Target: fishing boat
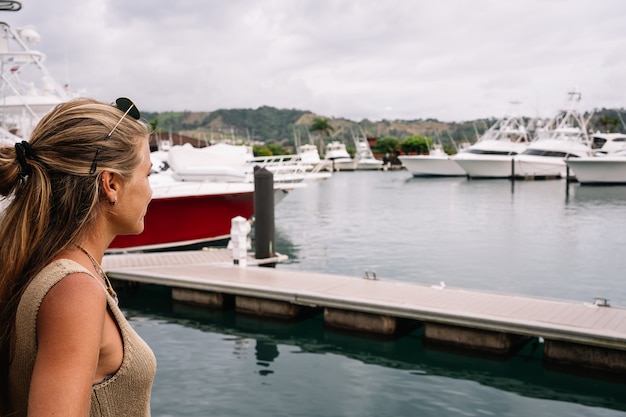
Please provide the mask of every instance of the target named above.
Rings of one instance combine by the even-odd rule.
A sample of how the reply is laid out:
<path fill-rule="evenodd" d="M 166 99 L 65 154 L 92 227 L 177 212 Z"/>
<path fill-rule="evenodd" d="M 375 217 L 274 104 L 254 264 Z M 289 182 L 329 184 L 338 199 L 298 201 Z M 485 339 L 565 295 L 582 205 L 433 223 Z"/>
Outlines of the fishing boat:
<path fill-rule="evenodd" d="M 219 143 L 214 145 L 197 148 L 188 144 L 171 146 L 168 152 L 163 154 L 167 156 L 167 165 L 171 168 L 173 178 L 183 181 L 201 181 L 252 182 L 254 177 L 254 171 L 256 167 L 264 168 L 273 173 L 275 182 L 300 182 L 304 180 L 308 171 L 313 167 L 309 164 L 304 162 L 299 155 L 276 155 L 255 157 L 250 146 Z"/>
<path fill-rule="evenodd" d="M 565 178 L 567 174 L 566 159 L 591 156 L 590 138 L 587 129 L 587 119 L 577 112 L 577 107 L 582 95 L 578 92 L 569 92 L 568 101 L 564 109 L 558 112 L 543 129 L 538 129 L 536 137 L 529 145 L 525 151 L 513 158 L 513 176 L 523 178 Z"/>
<path fill-rule="evenodd" d="M 512 174 L 512 161 L 514 156 L 523 152 L 532 141 L 522 118 L 511 115 L 507 115 L 496 122 L 472 145 L 463 151 L 455 154 L 452 158 L 464 171 L 469 178 L 510 178 Z"/>
<path fill-rule="evenodd" d="M 325 159 L 330 164 L 333 171 L 354 171 L 356 167 L 356 162 L 347 151 L 345 144 L 344 144 L 337 140 L 333 140 L 325 146 Z"/>
<path fill-rule="evenodd" d="M 565 161 L 571 172 L 578 182 L 582 185 L 626 185 L 626 135 L 621 133 L 597 133 L 592 135 L 592 149 L 594 152 L 593 156 L 567 159 Z"/>
<path fill-rule="evenodd" d="M 456 162 L 451 156 L 446 153 L 440 139 L 437 135 L 435 138 L 436 142 L 428 143 L 428 154 L 424 155 L 402 155 L 398 157 L 404 167 L 411 173 L 413 177 L 454 177 L 465 176 L 465 172 Z M 453 140 L 452 145 L 456 146 Z"/>
<path fill-rule="evenodd" d="M 153 192 L 153 196 L 144 220 L 145 227 L 141 234 L 118 236 L 109 247 L 108 252 L 151 251 L 202 245 L 215 245 L 224 243 L 229 237 L 232 218 L 239 216 L 250 220 L 254 213 L 254 199 L 255 187 L 254 168 L 263 168 L 272 173 L 274 190 L 273 199 L 276 205 L 294 189 L 305 187 L 303 168 L 293 168 L 298 158 L 292 154 L 293 160 L 285 157 L 254 158 L 247 146 L 218 144 L 203 148 L 195 148 L 188 144 L 171 146 L 166 151 L 160 150 L 151 153 L 153 172 L 149 178 Z M 280 160 L 286 166 L 282 169 Z"/>
<path fill-rule="evenodd" d="M 575 158 L 566 160 L 566 164 L 571 170 L 577 181 L 582 185 L 626 185 L 626 151 L 619 151 L 609 155 Z"/>
<path fill-rule="evenodd" d="M 366 135 L 363 133 L 360 135 L 353 135 L 353 139 L 355 143 L 356 150 L 355 157 L 355 170 L 381 170 L 383 163 L 381 160 L 376 159 L 368 143 Z"/>
<path fill-rule="evenodd" d="M 313 166 L 318 164 L 322 162 L 318 150 L 316 146 L 312 144 L 304 144 L 297 147 L 297 153 L 300 157 L 303 163 L 309 164 Z"/>
<path fill-rule="evenodd" d="M 317 146 L 314 145 L 309 135 L 309 139 L 310 143 L 301 144 L 300 136 L 294 131 L 294 140 L 298 157 L 305 168 L 305 180 L 322 180 L 330 178 L 332 176 L 331 169 L 331 162 L 321 158 Z"/>
<path fill-rule="evenodd" d="M 1 64 L 0 95 L 0 140 L 11 143 L 28 139 L 32 131 L 41 118 L 58 104 L 68 100 L 74 95 L 70 93 L 68 86 L 61 86 L 51 75 L 44 65 L 45 55 L 41 52 L 31 48 L 41 40 L 34 26 L 26 26 L 15 29 L 5 22 L 0 22 L 0 60 Z"/>
<path fill-rule="evenodd" d="M 608 133 L 596 132 L 591 135 L 591 149 L 594 156 L 601 156 L 613 154 L 618 152 L 621 154 L 626 148 L 626 134 L 620 133 Z"/>
<path fill-rule="evenodd" d="M 254 182 L 244 181 L 182 181 L 165 172 L 150 175 L 150 180 L 153 191 L 153 197 L 144 219 L 145 228 L 141 234 L 117 236 L 108 248 L 107 253 L 114 253 L 136 251 L 150 251 L 189 247 L 203 244 L 212 245 L 225 243 L 230 235 L 231 221 L 234 217 L 241 216 L 250 220 L 254 213 Z M 294 189 L 304 187 L 304 183 L 279 183 L 274 183 L 274 204 L 277 204 Z"/>

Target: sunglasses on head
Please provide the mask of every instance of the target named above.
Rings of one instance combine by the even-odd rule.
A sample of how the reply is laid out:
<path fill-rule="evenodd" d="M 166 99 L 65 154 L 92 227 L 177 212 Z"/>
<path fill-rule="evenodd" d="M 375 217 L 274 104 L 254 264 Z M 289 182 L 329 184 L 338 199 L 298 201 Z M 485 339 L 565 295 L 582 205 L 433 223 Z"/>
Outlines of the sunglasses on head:
<path fill-rule="evenodd" d="M 119 120 L 109 133 L 105 137 L 103 140 L 109 139 L 124 118 L 128 115 L 136 120 L 140 120 L 140 113 L 138 109 L 134 103 L 130 99 L 123 97 L 119 97 L 121 98 L 116 99 L 115 104 L 111 104 L 118 109 L 124 113 Z M 95 173 L 97 165 L 100 148 L 98 146 L 89 172 L 91 176 Z"/>

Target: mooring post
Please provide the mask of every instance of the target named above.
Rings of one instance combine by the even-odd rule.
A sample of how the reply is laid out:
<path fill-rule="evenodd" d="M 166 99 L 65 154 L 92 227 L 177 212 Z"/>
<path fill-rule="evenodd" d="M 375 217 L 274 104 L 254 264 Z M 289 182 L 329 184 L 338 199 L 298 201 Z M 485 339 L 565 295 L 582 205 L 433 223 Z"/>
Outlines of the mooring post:
<path fill-rule="evenodd" d="M 568 164 L 566 167 L 566 182 L 565 180 L 566 186 L 566 197 L 569 197 L 570 179 L 570 168 Z"/>
<path fill-rule="evenodd" d="M 237 216 L 231 219 L 231 228 L 230 235 L 231 237 L 228 246 L 232 251 L 233 263 L 241 267 L 247 267 L 247 251 L 250 247 L 249 237 L 248 237 L 251 227 L 247 220 L 241 216 Z"/>
<path fill-rule="evenodd" d="M 511 181 L 515 182 L 515 161 L 514 157 L 511 157 Z"/>
<path fill-rule="evenodd" d="M 274 239 L 274 231 L 275 227 L 274 216 L 274 196 L 273 173 L 264 168 L 255 165 L 254 172 L 254 183 L 255 187 L 254 196 L 254 215 L 255 219 L 254 226 L 255 248 L 255 259 L 267 259 L 275 256 Z M 275 263 L 261 264 L 261 266 L 275 267 Z"/>

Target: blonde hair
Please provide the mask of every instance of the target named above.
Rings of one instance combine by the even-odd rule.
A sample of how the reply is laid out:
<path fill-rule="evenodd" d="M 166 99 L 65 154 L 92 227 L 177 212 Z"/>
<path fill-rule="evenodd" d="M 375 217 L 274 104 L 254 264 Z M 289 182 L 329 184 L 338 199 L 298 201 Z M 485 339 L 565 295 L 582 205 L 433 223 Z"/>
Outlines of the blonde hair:
<path fill-rule="evenodd" d="M 0 194 L 6 199 L 0 227 L 0 416 L 9 399 L 6 385 L 16 310 L 22 293 L 32 277 L 64 249 L 78 243 L 78 239 L 90 229 L 96 218 L 108 204 L 100 189 L 100 178 L 103 171 L 113 172 L 127 179 L 141 161 L 140 150 L 149 133 L 146 125 L 128 116 L 114 106 L 81 97 L 58 105 L 39 122 L 32 134 L 29 142 L 0 147 Z M 96 172 L 89 173 L 97 154 Z"/>

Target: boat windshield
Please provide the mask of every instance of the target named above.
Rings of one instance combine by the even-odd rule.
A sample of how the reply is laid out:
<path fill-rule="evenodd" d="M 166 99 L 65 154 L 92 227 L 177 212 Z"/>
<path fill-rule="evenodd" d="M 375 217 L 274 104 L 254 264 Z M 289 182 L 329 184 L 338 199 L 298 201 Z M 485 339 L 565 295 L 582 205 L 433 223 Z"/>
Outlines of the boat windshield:
<path fill-rule="evenodd" d="M 559 151 L 544 150 L 538 149 L 526 149 L 521 155 L 529 155 L 547 157 L 554 157 L 565 158 L 578 157 L 577 155 Z"/>
<path fill-rule="evenodd" d="M 517 151 L 498 151 L 494 150 L 474 149 L 469 149 L 464 152 L 475 154 L 490 155 L 517 155 Z"/>

